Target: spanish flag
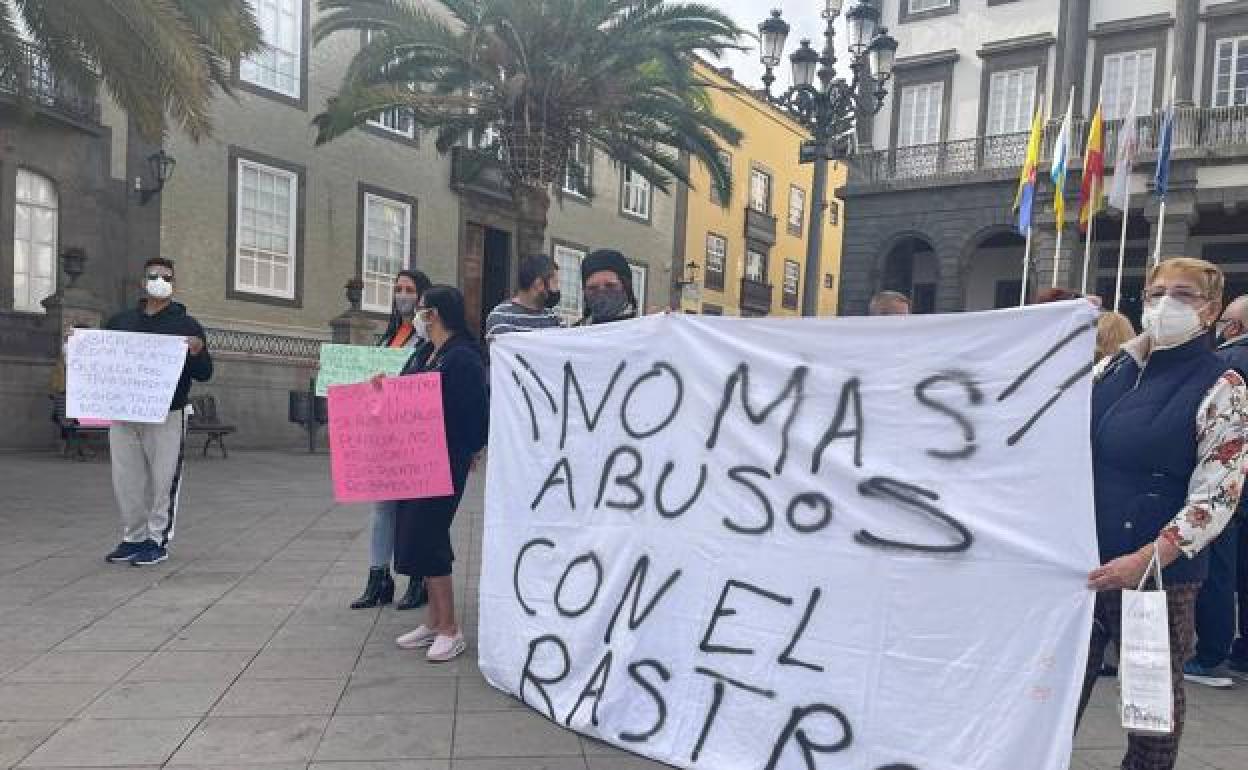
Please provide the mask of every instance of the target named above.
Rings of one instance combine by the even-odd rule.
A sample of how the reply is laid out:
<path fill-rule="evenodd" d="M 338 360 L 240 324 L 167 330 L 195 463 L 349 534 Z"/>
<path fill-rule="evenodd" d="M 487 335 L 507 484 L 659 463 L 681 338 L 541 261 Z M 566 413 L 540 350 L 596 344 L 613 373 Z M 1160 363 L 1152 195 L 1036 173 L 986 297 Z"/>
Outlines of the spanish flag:
<path fill-rule="evenodd" d="M 1104 194 L 1105 190 L 1104 179 L 1105 169 L 1104 160 L 1103 120 L 1101 108 L 1099 104 L 1090 125 L 1084 157 L 1080 197 L 1079 231 L 1088 233 L 1090 221 L 1105 209 Z"/>
<path fill-rule="evenodd" d="M 1043 116 L 1043 104 L 1039 104 L 1033 122 L 1013 208 L 1017 215 L 1017 229 L 1020 234 L 1026 236 L 1031 225 L 1032 213 L 1044 123 Z"/>

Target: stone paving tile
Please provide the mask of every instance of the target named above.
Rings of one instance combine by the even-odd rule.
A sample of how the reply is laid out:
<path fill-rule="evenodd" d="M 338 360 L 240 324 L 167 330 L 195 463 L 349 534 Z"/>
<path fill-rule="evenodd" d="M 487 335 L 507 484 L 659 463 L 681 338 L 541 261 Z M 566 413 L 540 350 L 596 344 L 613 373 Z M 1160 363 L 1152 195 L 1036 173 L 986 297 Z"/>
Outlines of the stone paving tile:
<path fill-rule="evenodd" d="M 197 622 L 178 630 L 164 645 L 164 650 L 177 651 L 238 651 L 257 652 L 264 647 L 274 632 L 270 626 L 201 624 Z"/>
<path fill-rule="evenodd" d="M 449 770 L 452 766 L 450 760 L 440 759 L 422 759 L 418 760 L 400 760 L 355 762 L 351 761 L 343 762 L 330 761 L 324 762 L 317 761 L 310 764 L 307 770 Z"/>
<path fill-rule="evenodd" d="M 106 720 L 75 720 L 61 728 L 22 763 L 20 767 L 88 767 L 93 766 L 158 765 L 165 762 L 196 724 L 196 719 L 110 719 Z"/>
<path fill-rule="evenodd" d="M 287 625 L 278 630 L 267 643 L 268 650 L 304 650 L 353 648 L 358 649 L 363 646 L 370 632 L 370 628 L 366 625 L 357 623 L 356 625 L 324 626 Z"/>
<path fill-rule="evenodd" d="M 454 711 L 456 704 L 456 681 L 450 678 L 370 677 L 354 676 L 347 686 L 337 710 L 338 714 L 355 715 L 399 713 L 448 713 Z"/>
<path fill-rule="evenodd" d="M 124 681 L 115 685 L 88 706 L 81 714 L 86 718 L 143 718 L 200 717 L 206 714 L 226 690 L 227 682 L 174 681 L 146 682 L 142 681 Z"/>
<path fill-rule="evenodd" d="M 380 760 L 419 758 L 444 758 L 450 756 L 454 718 L 452 714 L 387 714 L 358 716 L 339 715 L 332 718 L 315 756 L 317 761 Z"/>
<path fill-rule="evenodd" d="M 169 766 L 192 765 L 224 765 L 231 768 L 245 764 L 305 761 L 311 758 L 324 731 L 329 717 L 297 716 L 293 717 L 209 717 L 198 726 L 169 762 Z"/>
<path fill-rule="evenodd" d="M 166 650 L 154 653 L 128 675 L 127 679 L 135 681 L 232 681 L 246 667 L 255 653 L 244 651 L 182 651 Z"/>
<path fill-rule="evenodd" d="M 0 721 L 0 767 L 9 767 L 17 763 L 58 730 L 62 724 L 60 720 L 54 721 Z"/>
<path fill-rule="evenodd" d="M 7 674 L 21 668 L 42 654 L 38 651 L 18 651 L 0 650 L 0 680 Z"/>
<path fill-rule="evenodd" d="M 264 679 L 337 678 L 351 673 L 359 654 L 359 648 L 343 648 L 320 650 L 289 650 L 267 649 L 261 652 L 249 666 L 243 675 L 244 679 Z"/>
<path fill-rule="evenodd" d="M 574 733 L 562 729 L 532 711 L 507 711 L 503 712 L 459 713 L 456 718 L 454 758 L 526 757 L 543 757 L 567 755 L 583 756 L 580 742 Z"/>
<path fill-rule="evenodd" d="M 5 679 L 12 682 L 112 682 L 118 680 L 149 655 L 145 652 L 51 651 L 35 659 L 25 666 L 9 674 Z"/>
<path fill-rule="evenodd" d="M 88 627 L 57 645 L 55 649 L 61 651 L 155 651 L 173 636 L 177 627 L 161 626 L 133 626 L 96 624 Z"/>
<path fill-rule="evenodd" d="M 0 683 L 0 721 L 17 720 L 40 720 L 65 719 L 73 716 L 107 689 L 108 685 L 103 683 Z"/>
<path fill-rule="evenodd" d="M 453 759 L 451 763 L 451 770 L 586 770 L 587 766 L 585 757 L 554 757 L 552 758 L 517 758 L 495 759 Z"/>
<path fill-rule="evenodd" d="M 0 650 L 9 651 L 45 651 L 51 649 L 64 640 L 78 633 L 86 624 L 47 623 L 40 612 L 32 611 L 26 622 L 20 623 L 12 622 L 0 623 Z"/>
<path fill-rule="evenodd" d="M 275 629 L 282 625 L 293 611 L 295 606 L 270 606 L 254 607 L 242 605 L 216 605 L 203 612 L 191 625 L 217 624 L 222 625 L 259 625 Z"/>
<path fill-rule="evenodd" d="M 346 685 L 346 678 L 330 679 L 252 680 L 243 679 L 234 683 L 212 711 L 212 716 L 275 716 L 328 715 L 333 714 Z"/>

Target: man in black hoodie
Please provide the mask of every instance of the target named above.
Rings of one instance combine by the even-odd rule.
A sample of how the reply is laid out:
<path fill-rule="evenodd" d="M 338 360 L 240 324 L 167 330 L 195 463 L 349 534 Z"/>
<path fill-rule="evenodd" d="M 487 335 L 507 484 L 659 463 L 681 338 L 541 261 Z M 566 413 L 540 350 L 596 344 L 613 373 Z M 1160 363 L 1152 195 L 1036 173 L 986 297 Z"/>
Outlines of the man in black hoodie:
<path fill-rule="evenodd" d="M 151 257 L 144 265 L 143 298 L 137 308 L 124 311 L 112 317 L 104 327 L 109 330 L 181 336 L 187 338 L 188 354 L 165 421 L 160 423 L 113 422 L 109 433 L 113 484 L 122 519 L 122 542 L 105 558 L 114 563 L 127 562 L 135 566 L 154 564 L 166 560 L 168 545 L 173 536 L 181 482 L 186 418 L 185 410 L 192 380 L 207 381 L 212 375 L 212 360 L 207 350 L 204 329 L 187 312 L 182 304 L 172 301 L 174 285 L 174 266 L 172 260 Z"/>

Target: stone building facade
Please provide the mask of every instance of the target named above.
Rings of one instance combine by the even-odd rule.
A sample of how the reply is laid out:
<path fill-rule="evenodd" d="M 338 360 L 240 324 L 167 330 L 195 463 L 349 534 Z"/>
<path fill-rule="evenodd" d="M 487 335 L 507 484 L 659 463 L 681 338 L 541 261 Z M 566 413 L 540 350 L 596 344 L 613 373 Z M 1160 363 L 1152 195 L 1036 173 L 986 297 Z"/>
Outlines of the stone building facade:
<path fill-rule="evenodd" d="M 1240 45 L 1248 54 L 1248 3 L 1191 0 L 881 0 L 883 22 L 900 42 L 895 76 L 885 108 L 860 130 L 860 149 L 843 192 L 847 208 L 841 299 L 846 313 L 862 313 L 872 292 L 885 288 L 909 292 L 922 312 L 990 309 L 1019 303 L 1025 240 L 1014 231 L 1012 205 L 1033 109 L 1042 104 L 1047 115 L 1028 289 L 1057 282 L 1078 289 L 1083 285 L 1084 242 L 1075 226 L 1083 151 L 1089 119 L 1100 103 L 1106 118 L 1106 163 L 1112 177 L 1118 134 L 1127 117 L 1137 122 L 1142 149 L 1132 173 L 1122 308 L 1137 318 L 1146 257 L 1162 231 L 1162 254 L 1203 256 L 1220 264 L 1228 274 L 1228 297 L 1248 290 L 1248 130 L 1248 56 L 1240 61 Z M 1094 222 L 1087 287 L 1112 304 L 1122 217 L 1112 209 Z M 1060 121 L 1072 93 L 1075 132 L 1062 249 L 1057 251 L 1054 191 L 1045 176 Z M 1176 109 L 1174 150 L 1164 229 L 1157 199 L 1150 194 L 1162 109 L 1173 81 Z"/>

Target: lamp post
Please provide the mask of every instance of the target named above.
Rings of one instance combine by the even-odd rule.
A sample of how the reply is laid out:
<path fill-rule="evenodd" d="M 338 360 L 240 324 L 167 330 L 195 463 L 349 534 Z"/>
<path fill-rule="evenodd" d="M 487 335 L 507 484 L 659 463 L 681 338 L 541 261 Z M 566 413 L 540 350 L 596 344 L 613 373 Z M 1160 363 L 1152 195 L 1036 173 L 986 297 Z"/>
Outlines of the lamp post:
<path fill-rule="evenodd" d="M 837 77 L 834 47 L 834 22 L 840 16 L 845 0 L 823 0 L 822 16 L 826 21 L 823 50 L 820 54 L 805 39 L 789 58 L 792 69 L 792 85 L 781 94 L 773 95 L 774 69 L 779 66 L 790 28 L 777 9 L 760 26 L 763 94 L 769 103 L 785 111 L 812 134 L 814 140 L 803 143 L 799 161 L 814 164 L 813 196 L 802 297 L 802 313 L 806 316 L 817 316 L 823 222 L 827 205 L 828 161 L 847 159 L 852 150 L 857 118 L 878 114 L 888 93 L 885 87 L 891 77 L 898 44 L 880 24 L 880 9 L 866 0 L 861 0 L 845 14 L 847 24 L 850 80 Z"/>

